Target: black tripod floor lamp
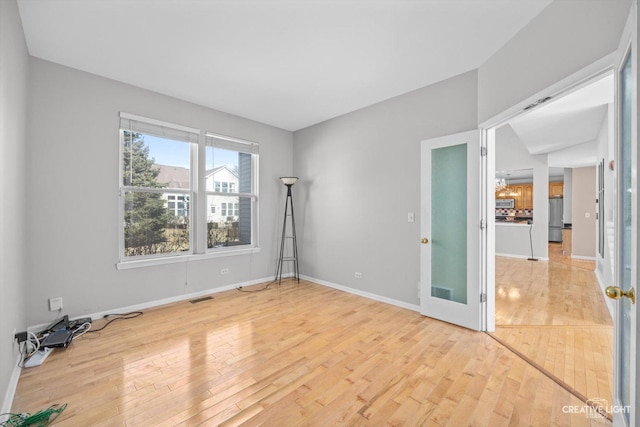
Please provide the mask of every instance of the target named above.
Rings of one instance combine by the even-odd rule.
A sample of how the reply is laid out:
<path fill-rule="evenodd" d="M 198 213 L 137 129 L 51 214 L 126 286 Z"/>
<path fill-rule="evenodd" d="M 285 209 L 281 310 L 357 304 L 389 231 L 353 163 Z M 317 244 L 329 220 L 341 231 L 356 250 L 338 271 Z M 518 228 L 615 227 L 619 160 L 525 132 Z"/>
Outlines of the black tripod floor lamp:
<path fill-rule="evenodd" d="M 285 204 L 284 218 L 282 232 L 280 251 L 275 279 L 278 283 L 280 285 L 282 277 L 282 273 L 284 262 L 292 262 L 293 266 L 294 278 L 299 282 L 298 258 L 294 211 L 291 187 L 297 182 L 298 177 L 280 177 L 280 179 L 287 188 L 287 194 Z M 289 256 L 285 256 L 285 248 L 287 241 L 291 242 L 291 250 Z M 288 218 L 290 218 L 290 234 L 287 234 L 287 226 Z"/>

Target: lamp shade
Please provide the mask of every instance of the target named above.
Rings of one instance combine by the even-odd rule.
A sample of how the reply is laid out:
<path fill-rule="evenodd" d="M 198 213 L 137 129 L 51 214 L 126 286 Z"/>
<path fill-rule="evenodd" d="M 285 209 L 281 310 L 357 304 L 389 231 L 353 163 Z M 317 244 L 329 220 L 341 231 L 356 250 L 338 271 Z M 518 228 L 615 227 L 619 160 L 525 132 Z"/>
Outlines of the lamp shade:
<path fill-rule="evenodd" d="M 280 180 L 286 185 L 291 185 L 295 184 L 298 179 L 298 177 L 280 177 Z"/>

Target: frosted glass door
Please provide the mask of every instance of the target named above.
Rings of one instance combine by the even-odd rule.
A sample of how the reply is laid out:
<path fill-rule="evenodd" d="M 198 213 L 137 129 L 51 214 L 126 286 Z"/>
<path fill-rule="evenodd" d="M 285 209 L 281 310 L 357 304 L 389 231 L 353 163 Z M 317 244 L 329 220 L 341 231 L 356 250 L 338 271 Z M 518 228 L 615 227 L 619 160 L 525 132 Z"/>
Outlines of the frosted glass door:
<path fill-rule="evenodd" d="M 431 296 L 467 304 L 467 148 L 466 143 L 452 146 L 433 149 L 431 156 L 431 256 L 431 264 L 439 268 L 431 268 Z"/>
<path fill-rule="evenodd" d="M 421 272 L 420 301 L 422 314 L 472 329 L 481 330 L 480 311 L 480 236 L 482 231 L 480 227 L 480 135 L 478 130 L 459 134 L 422 141 L 421 150 L 421 217 L 420 260 Z"/>

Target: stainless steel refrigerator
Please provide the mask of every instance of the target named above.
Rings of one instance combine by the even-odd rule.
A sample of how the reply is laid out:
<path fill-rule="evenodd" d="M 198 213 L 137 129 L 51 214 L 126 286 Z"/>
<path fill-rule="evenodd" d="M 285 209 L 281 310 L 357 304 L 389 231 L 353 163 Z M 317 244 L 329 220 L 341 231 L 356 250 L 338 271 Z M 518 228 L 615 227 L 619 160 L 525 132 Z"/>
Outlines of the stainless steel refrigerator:
<path fill-rule="evenodd" d="M 550 198 L 549 201 L 549 242 L 562 242 L 562 231 L 563 223 L 562 225 L 563 213 L 563 198 Z"/>

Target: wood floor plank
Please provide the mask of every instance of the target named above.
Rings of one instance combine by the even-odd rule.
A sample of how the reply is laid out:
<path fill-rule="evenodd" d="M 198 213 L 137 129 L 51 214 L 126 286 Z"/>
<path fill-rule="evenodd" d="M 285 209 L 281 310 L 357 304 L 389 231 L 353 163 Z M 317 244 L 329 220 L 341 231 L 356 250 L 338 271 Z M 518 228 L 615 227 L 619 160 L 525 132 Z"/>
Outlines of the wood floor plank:
<path fill-rule="evenodd" d="M 298 284 L 288 282 L 267 291 L 251 294 L 228 291 L 213 295 L 214 299 L 196 304 L 180 302 L 148 310 L 139 318 L 116 322 L 97 334 L 89 334 L 73 342 L 67 350 L 57 351 L 40 367 L 22 370 L 12 410 L 34 412 L 56 403 L 69 403 L 55 425 L 68 426 L 100 425 L 111 426 L 178 426 L 213 425 L 236 426 L 357 425 L 367 426 L 550 425 L 583 422 L 561 411 L 560 401 L 573 402 L 572 396 L 484 333 L 474 332 L 425 317 L 420 314 L 305 281 Z M 517 340 L 546 360 L 556 363 L 559 357 L 549 357 L 555 336 L 544 333 L 535 338 L 513 327 L 507 338 Z M 612 342 L 593 325 L 578 342 L 596 342 L 601 349 Z M 584 382 L 592 391 L 608 386 L 607 376 L 595 375 Z M 594 371 L 603 357 L 595 355 L 583 361 L 585 371 Z M 541 352 L 538 348 L 546 343 L 547 351 Z"/>
<path fill-rule="evenodd" d="M 581 394 L 590 398 L 603 398 L 612 401 L 613 351 L 613 334 L 612 321 L 607 309 L 602 292 L 593 271 L 594 262 L 577 262 L 561 255 L 551 243 L 549 249 L 550 261 L 533 262 L 501 257 L 496 258 L 496 276 L 497 284 L 496 313 L 497 325 L 495 335 L 505 342 L 525 355 Z"/>

